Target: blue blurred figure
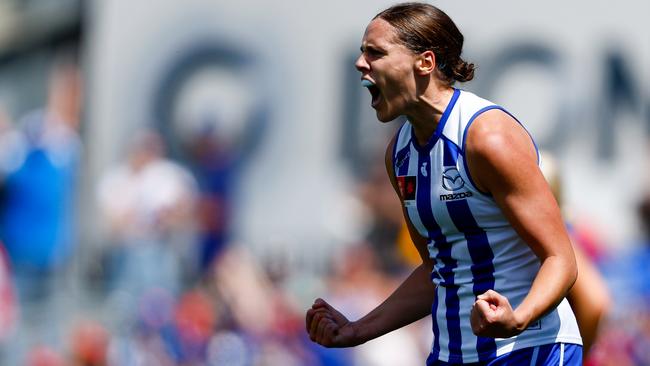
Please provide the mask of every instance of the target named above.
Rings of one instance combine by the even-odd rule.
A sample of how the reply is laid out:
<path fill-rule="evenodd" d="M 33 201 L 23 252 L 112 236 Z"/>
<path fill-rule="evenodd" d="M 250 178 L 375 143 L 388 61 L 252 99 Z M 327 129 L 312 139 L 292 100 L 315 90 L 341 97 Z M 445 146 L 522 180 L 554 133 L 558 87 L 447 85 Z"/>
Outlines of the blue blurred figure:
<path fill-rule="evenodd" d="M 82 90 L 81 76 L 75 58 L 67 54 L 53 63 L 48 84 L 48 95 L 45 107 L 27 114 L 9 135 L 11 144 L 3 144 L 3 199 L 0 206 L 0 236 L 6 247 L 17 289 L 21 315 L 19 332 L 13 340 L 12 354 L 19 355 L 28 342 L 45 341 L 45 337 L 56 337 L 57 328 L 60 324 L 61 287 L 65 285 L 63 279 L 76 243 L 76 212 L 79 170 L 82 146 L 78 131 Z"/>
<path fill-rule="evenodd" d="M 65 265 L 73 249 L 75 240 L 75 207 L 81 149 L 81 144 L 78 133 L 81 86 L 81 78 L 75 63 L 69 59 L 55 63 L 51 75 L 47 105 L 44 109 L 31 112 L 20 121 L 18 127 L 18 142 L 15 147 L 13 170 L 6 172 L 4 184 L 4 200 L 0 217 L 0 228 L 18 284 L 19 297 L 29 300 L 47 296 L 49 290 L 46 285 L 53 272 Z"/>

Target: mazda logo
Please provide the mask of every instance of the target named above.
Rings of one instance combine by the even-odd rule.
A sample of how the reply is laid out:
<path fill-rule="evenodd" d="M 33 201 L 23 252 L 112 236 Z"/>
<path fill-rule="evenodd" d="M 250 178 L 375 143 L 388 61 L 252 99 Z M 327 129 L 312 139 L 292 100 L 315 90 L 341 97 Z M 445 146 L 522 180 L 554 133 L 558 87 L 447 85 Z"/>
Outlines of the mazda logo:
<path fill-rule="evenodd" d="M 443 188 L 449 191 L 455 191 L 461 189 L 465 183 L 459 173 L 456 167 L 451 167 L 446 169 L 443 173 L 442 178 L 442 182 Z"/>

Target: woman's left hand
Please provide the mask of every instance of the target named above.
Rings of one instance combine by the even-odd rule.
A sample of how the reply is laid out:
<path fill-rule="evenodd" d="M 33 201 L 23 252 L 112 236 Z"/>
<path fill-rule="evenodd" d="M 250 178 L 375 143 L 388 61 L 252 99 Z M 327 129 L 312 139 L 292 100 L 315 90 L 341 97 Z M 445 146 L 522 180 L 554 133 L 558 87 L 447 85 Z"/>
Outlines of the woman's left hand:
<path fill-rule="evenodd" d="M 522 322 L 518 320 L 515 313 L 506 297 L 493 290 L 490 290 L 478 296 L 471 310 L 470 320 L 473 333 L 478 336 L 497 338 L 508 338 L 516 335 L 522 332 L 525 328 Z"/>

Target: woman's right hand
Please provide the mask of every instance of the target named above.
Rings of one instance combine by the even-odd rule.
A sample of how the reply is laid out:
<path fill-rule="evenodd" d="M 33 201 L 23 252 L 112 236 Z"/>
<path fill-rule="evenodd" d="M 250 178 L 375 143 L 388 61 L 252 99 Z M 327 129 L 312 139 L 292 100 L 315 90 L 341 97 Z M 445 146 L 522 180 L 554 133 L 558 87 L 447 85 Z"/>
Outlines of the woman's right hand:
<path fill-rule="evenodd" d="M 354 323 L 350 321 L 337 310 L 330 305 L 325 301 L 319 298 L 306 313 L 306 329 L 312 341 L 328 348 L 351 347 L 363 343 L 357 339 L 357 332 Z"/>

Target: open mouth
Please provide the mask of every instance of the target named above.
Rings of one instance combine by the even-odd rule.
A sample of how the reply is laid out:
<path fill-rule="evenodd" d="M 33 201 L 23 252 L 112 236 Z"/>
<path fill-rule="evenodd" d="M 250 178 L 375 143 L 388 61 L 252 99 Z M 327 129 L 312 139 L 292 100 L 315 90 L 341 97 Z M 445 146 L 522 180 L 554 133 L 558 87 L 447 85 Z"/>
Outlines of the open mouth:
<path fill-rule="evenodd" d="M 366 87 L 369 91 L 371 95 L 372 99 L 371 106 L 375 107 L 379 102 L 380 100 L 381 94 L 379 88 L 372 82 L 366 79 L 362 79 L 362 86 Z"/>

